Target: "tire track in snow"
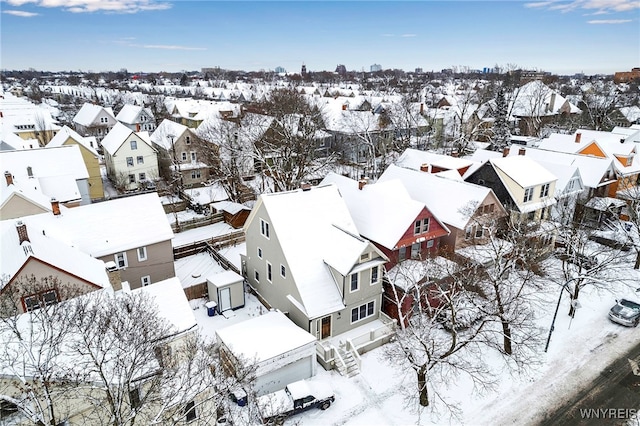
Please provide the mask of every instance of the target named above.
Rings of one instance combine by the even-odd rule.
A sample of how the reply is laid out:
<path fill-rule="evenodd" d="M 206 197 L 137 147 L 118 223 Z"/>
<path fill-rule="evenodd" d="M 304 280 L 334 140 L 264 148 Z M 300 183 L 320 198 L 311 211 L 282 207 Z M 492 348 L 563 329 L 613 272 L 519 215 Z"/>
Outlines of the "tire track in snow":
<path fill-rule="evenodd" d="M 366 381 L 361 376 L 357 376 L 353 380 L 358 383 L 360 390 L 362 390 L 364 397 L 364 401 L 360 405 L 353 408 L 344 413 L 340 419 L 333 423 L 335 425 L 343 425 L 358 415 L 373 407 L 377 408 L 381 416 L 380 420 L 384 420 L 384 422 L 381 421 L 380 424 L 385 424 L 392 425 L 393 423 L 391 419 L 387 417 L 383 408 L 383 405 L 386 400 L 397 393 L 397 389 L 392 388 L 381 393 L 376 393 Z"/>

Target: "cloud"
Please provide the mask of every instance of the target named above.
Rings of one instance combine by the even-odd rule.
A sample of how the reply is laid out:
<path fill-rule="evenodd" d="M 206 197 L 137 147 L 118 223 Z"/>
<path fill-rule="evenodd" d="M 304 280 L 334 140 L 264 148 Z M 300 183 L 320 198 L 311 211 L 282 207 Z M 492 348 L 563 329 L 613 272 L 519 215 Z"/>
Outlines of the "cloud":
<path fill-rule="evenodd" d="M 640 9 L 640 1 L 636 0 L 574 0 L 569 2 L 551 1 L 544 1 L 525 3 L 524 6 L 528 8 L 542 8 L 559 11 L 565 13 L 580 9 L 585 10 L 595 10 L 600 14 L 612 12 L 625 12 Z"/>
<path fill-rule="evenodd" d="M 23 11 L 17 10 L 3 10 L 2 13 L 20 17 L 30 18 L 31 17 L 37 16 L 40 14 L 36 13 Z"/>
<path fill-rule="evenodd" d="M 130 45 L 136 47 L 140 47 L 150 49 L 154 49 L 175 50 L 198 51 L 203 50 L 207 50 L 206 48 L 202 47 L 194 47 L 174 45 Z"/>
<path fill-rule="evenodd" d="M 416 34 L 402 34 L 401 38 L 402 37 L 408 38 L 412 37 L 416 37 L 418 35 Z"/>
<path fill-rule="evenodd" d="M 588 24 L 622 24 L 627 23 L 633 21 L 630 19 L 612 19 L 608 20 L 595 20 L 587 21 Z"/>
<path fill-rule="evenodd" d="M 21 6 L 27 4 L 32 4 L 36 6 L 48 8 L 61 8 L 68 12 L 77 13 L 104 12 L 111 13 L 136 13 L 144 11 L 159 10 L 165 10 L 171 8 L 171 4 L 165 1 L 147 0 L 4 0 L 9 4 L 15 6 Z"/>

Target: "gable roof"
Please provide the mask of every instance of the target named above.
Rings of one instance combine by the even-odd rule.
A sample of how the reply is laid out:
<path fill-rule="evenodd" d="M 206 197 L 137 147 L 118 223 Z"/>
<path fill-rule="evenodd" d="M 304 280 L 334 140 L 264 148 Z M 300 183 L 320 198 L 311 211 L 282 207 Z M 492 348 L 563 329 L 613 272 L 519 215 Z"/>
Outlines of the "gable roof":
<path fill-rule="evenodd" d="M 150 140 L 157 145 L 168 151 L 173 148 L 173 144 L 183 135 L 183 133 L 188 131 L 188 127 L 179 123 L 166 119 L 165 118 L 150 136 Z M 171 136 L 173 136 L 173 141 L 171 137 Z"/>
<path fill-rule="evenodd" d="M 145 108 L 141 106 L 129 104 L 125 104 L 115 118 L 119 121 L 123 123 L 130 124 L 134 124 L 138 123 L 139 116 L 143 111 L 150 117 L 154 117 L 149 108 Z"/>
<path fill-rule="evenodd" d="M 59 269 L 97 286 L 109 288 L 110 286 L 104 262 L 67 244 L 46 232 L 34 215 L 18 220 L 6 220 L 0 221 L 0 244 L 2 255 L 0 259 L 0 274 L 3 278 L 0 287 L 5 283 L 4 277 L 13 278 L 30 259 L 35 259 Z M 16 225 L 21 221 L 26 227 L 29 240 L 20 244 Z"/>
<path fill-rule="evenodd" d="M 49 142 L 46 146 L 46 148 L 51 148 L 63 146 L 68 139 L 70 138 L 88 150 L 97 158 L 99 158 L 99 155 L 96 149 L 97 146 L 95 141 L 95 137 L 84 137 L 80 135 L 72 129 L 65 125 L 60 130 Z"/>
<path fill-rule="evenodd" d="M 441 168 L 449 170 L 458 170 L 470 167 L 474 163 L 470 160 L 465 158 L 459 158 L 441 154 L 409 148 L 408 147 L 400 156 L 396 162 L 398 166 L 415 170 L 420 170 L 423 165 L 435 166 Z"/>
<path fill-rule="evenodd" d="M 170 240 L 174 236 L 157 193 L 144 194 L 80 206 L 66 211 L 56 216 L 50 213 L 30 216 L 30 220 L 49 235 L 95 257 L 99 257 L 127 250 Z"/>
<path fill-rule="evenodd" d="M 338 187 L 342 196 L 345 201 L 360 235 L 383 246 L 388 249 L 393 250 L 406 231 L 411 227 L 418 216 L 426 206 L 411 198 L 401 182 L 397 180 L 364 185 L 363 189 L 358 189 L 359 182 L 335 173 L 330 173 L 322 180 L 321 185 L 332 183 Z"/>
<path fill-rule="evenodd" d="M 341 273 L 347 273 L 365 249 L 372 245 L 366 240 L 358 236 L 358 231 L 336 186 L 332 184 L 305 190 L 299 190 L 261 195 L 245 225 L 245 229 L 251 223 L 263 206 L 271 222 L 272 238 L 277 238 L 300 296 L 300 306 L 309 318 L 315 318 L 344 308 L 341 295 L 327 265 L 329 264 Z"/>
<path fill-rule="evenodd" d="M 148 132 L 144 131 L 140 132 L 136 132 L 119 122 L 118 121 L 105 137 L 102 141 L 102 145 L 105 151 L 112 155 L 114 155 L 119 149 L 131 134 L 135 135 L 152 149 L 155 150 L 152 146 Z"/>
<path fill-rule="evenodd" d="M 378 182 L 385 182 L 391 180 L 399 180 L 412 198 L 428 205 L 429 210 L 441 221 L 458 229 L 465 229 L 474 211 L 468 208 L 472 204 L 481 204 L 493 191 L 489 188 L 461 181 L 445 178 L 435 174 L 399 167 L 395 165 L 390 165 L 379 178 Z"/>
<path fill-rule="evenodd" d="M 523 188 L 533 187 L 534 186 L 552 182 L 557 180 L 557 177 L 542 166 L 537 162 L 525 156 L 514 156 L 494 158 L 489 160 L 492 165 L 514 181 L 517 184 Z"/>
<path fill-rule="evenodd" d="M 73 119 L 73 122 L 87 127 L 92 125 L 100 113 L 104 111 L 109 115 L 115 120 L 115 118 L 112 109 L 89 103 L 84 103 L 80 110 L 76 114 Z"/>

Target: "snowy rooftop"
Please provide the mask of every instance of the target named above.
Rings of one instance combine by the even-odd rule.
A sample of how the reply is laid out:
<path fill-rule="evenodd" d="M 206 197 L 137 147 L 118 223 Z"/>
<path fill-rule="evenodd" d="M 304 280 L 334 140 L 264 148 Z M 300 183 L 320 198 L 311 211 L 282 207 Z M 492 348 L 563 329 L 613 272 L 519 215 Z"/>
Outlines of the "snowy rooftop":
<path fill-rule="evenodd" d="M 270 311 L 262 315 L 215 331 L 218 337 L 236 356 L 240 356 L 244 359 L 259 362 L 265 361 L 285 353 L 315 342 L 317 338 L 296 325 L 280 311 Z"/>
<path fill-rule="evenodd" d="M 56 238 L 93 256 L 98 257 L 130 249 L 149 245 L 172 239 L 173 233 L 170 227 L 159 199 L 155 192 L 86 205 L 66 210 L 63 214 L 56 216 L 50 213 L 29 216 L 33 222 L 49 236 Z"/>
<path fill-rule="evenodd" d="M 184 292 L 179 278 L 173 277 L 156 283 L 133 290 L 132 293 L 145 293 L 153 297 L 157 306 L 159 315 L 167 320 L 179 332 L 183 332 L 191 329 L 197 326 L 196 319 Z"/>
<path fill-rule="evenodd" d="M 118 121 L 114 126 L 104 138 L 102 141 L 102 145 L 105 151 L 112 155 L 116 153 L 120 147 L 125 141 L 134 131 Z"/>
<path fill-rule="evenodd" d="M 380 177 L 378 182 L 384 182 L 397 179 L 401 181 L 412 198 L 426 204 L 431 212 L 440 220 L 459 229 L 464 229 L 475 210 L 468 207 L 479 205 L 492 193 L 491 189 L 465 182 L 445 178 L 432 174 L 390 165 Z M 446 198 L 447 202 L 441 202 Z"/>
<path fill-rule="evenodd" d="M 552 182 L 557 180 L 556 176 L 542 166 L 534 160 L 527 157 L 518 155 L 519 156 L 500 157 L 489 160 L 496 168 L 500 170 L 520 186 L 525 188 Z"/>
<path fill-rule="evenodd" d="M 49 142 L 46 146 L 48 148 L 52 148 L 61 146 L 70 138 L 77 142 L 88 150 L 97 158 L 100 157 L 96 150 L 97 144 L 96 146 L 95 138 L 84 137 L 79 135 L 79 134 L 67 126 L 65 124 L 60 130 Z"/>
<path fill-rule="evenodd" d="M 99 105 L 89 103 L 85 103 L 74 117 L 73 121 L 84 126 L 88 126 L 92 125 L 100 112 L 105 111 L 110 115 L 113 116 L 111 108 L 105 108 Z"/>
<path fill-rule="evenodd" d="M 472 162 L 469 159 L 453 157 L 446 155 L 413 149 L 411 148 L 405 150 L 396 163 L 399 166 L 415 170 L 420 170 L 421 166 L 425 165 L 434 166 L 449 170 L 459 170 L 470 166 Z"/>
<path fill-rule="evenodd" d="M 206 282 L 207 277 L 225 271 L 207 252 L 203 252 L 194 255 L 179 259 L 174 261 L 175 274 L 179 278 L 183 288 L 188 288 Z"/>

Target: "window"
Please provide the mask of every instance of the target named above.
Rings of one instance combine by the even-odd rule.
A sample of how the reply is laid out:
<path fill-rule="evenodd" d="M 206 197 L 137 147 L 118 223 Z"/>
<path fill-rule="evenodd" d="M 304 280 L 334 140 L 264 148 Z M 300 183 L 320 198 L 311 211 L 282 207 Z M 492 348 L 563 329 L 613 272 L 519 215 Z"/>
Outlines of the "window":
<path fill-rule="evenodd" d="M 256 270 L 254 270 L 254 275 L 256 282 L 257 282 L 261 281 L 259 279 L 259 272 Z"/>
<path fill-rule="evenodd" d="M 138 259 L 139 261 L 143 261 L 147 260 L 147 254 L 146 247 L 139 247 L 137 250 Z"/>
<path fill-rule="evenodd" d="M 286 270 L 285 266 L 281 264 L 280 267 L 280 275 L 284 278 L 286 278 Z"/>
<path fill-rule="evenodd" d="M 142 172 L 143 173 L 139 173 L 139 180 L 141 181 L 145 181 L 146 179 L 146 173 Z"/>
<path fill-rule="evenodd" d="M 196 411 L 195 403 L 194 401 L 190 401 L 190 402 L 186 404 L 184 411 L 185 416 L 185 420 L 188 422 L 195 420 L 197 418 Z"/>
<path fill-rule="evenodd" d="M 371 269 L 371 284 L 376 284 L 378 281 L 379 276 L 378 275 L 379 271 L 379 267 L 377 266 Z"/>
<path fill-rule="evenodd" d="M 141 403 L 140 392 L 138 388 L 134 388 L 129 391 L 129 401 L 132 409 L 136 409 L 140 407 Z"/>
<path fill-rule="evenodd" d="M 421 230 L 421 222 L 420 220 L 416 220 L 414 224 L 414 235 L 416 235 L 420 234 Z"/>
<path fill-rule="evenodd" d="M 182 152 L 181 155 L 182 161 L 186 161 L 187 159 L 187 154 L 186 152 Z"/>
<path fill-rule="evenodd" d="M 197 157 L 196 152 L 192 152 L 194 151 L 190 152 L 191 160 L 191 162 L 196 162 Z"/>
<path fill-rule="evenodd" d="M 142 156 L 137 156 L 137 164 L 144 164 L 144 157 Z"/>
<path fill-rule="evenodd" d="M 40 304 L 37 295 L 30 295 L 32 296 L 27 296 L 23 297 L 23 300 L 25 311 L 28 312 L 35 310 L 40 308 Z"/>
<path fill-rule="evenodd" d="M 359 278 L 358 273 L 353 273 L 355 274 L 351 274 L 350 279 L 350 291 L 353 292 L 358 290 L 359 286 Z"/>
<path fill-rule="evenodd" d="M 398 256 L 399 261 L 405 260 L 406 258 L 406 247 L 402 247 L 399 249 Z"/>
<path fill-rule="evenodd" d="M 257 254 L 260 259 L 262 259 L 263 255 L 262 250 L 259 246 L 257 249 Z"/>
<path fill-rule="evenodd" d="M 268 262 L 266 263 L 267 267 L 267 280 L 270 282 L 272 282 L 272 265 Z"/>
<path fill-rule="evenodd" d="M 364 262 L 369 260 L 370 257 L 370 253 L 365 253 L 360 256 L 360 262 Z"/>
<path fill-rule="evenodd" d="M 190 136 L 186 136 L 185 139 L 185 144 L 189 145 L 191 141 L 190 140 Z"/>
<path fill-rule="evenodd" d="M 533 188 L 526 188 L 525 190 L 523 202 L 525 202 L 525 203 L 531 200 L 533 195 Z"/>
<path fill-rule="evenodd" d="M 477 225 L 476 227 L 475 238 L 481 238 L 483 237 L 483 233 L 484 229 L 481 225 Z"/>
<path fill-rule="evenodd" d="M 420 243 L 413 243 L 411 246 L 411 259 L 419 259 L 420 255 Z"/>
<path fill-rule="evenodd" d="M 42 295 L 42 299 L 44 306 L 49 306 L 59 302 L 58 296 L 56 290 L 47 290 L 49 291 L 45 291 Z"/>
<path fill-rule="evenodd" d="M 473 230 L 473 228 L 474 227 L 470 226 L 465 229 L 465 239 L 468 240 L 471 238 Z"/>
<path fill-rule="evenodd" d="M 150 276 L 148 275 L 141 277 L 141 284 L 144 288 L 144 286 L 148 286 L 151 282 Z"/>
<path fill-rule="evenodd" d="M 122 252 L 114 255 L 115 260 L 114 258 L 116 264 L 119 269 L 125 268 L 128 266 L 126 252 Z"/>
<path fill-rule="evenodd" d="M 193 170 L 191 174 L 192 179 L 201 178 L 201 171 L 199 170 Z"/>
<path fill-rule="evenodd" d="M 427 243 L 427 248 L 432 248 L 434 245 L 434 240 L 428 240 Z"/>
<path fill-rule="evenodd" d="M 422 228 L 421 232 L 424 233 L 428 231 L 429 229 L 430 222 L 430 218 L 423 218 L 422 221 Z"/>
<path fill-rule="evenodd" d="M 127 166 L 132 166 L 134 165 L 133 158 L 134 157 L 126 157 Z"/>
<path fill-rule="evenodd" d="M 374 300 L 366 304 L 362 305 L 351 310 L 351 322 L 354 323 L 361 320 L 374 315 L 374 306 L 375 308 Z"/>
<path fill-rule="evenodd" d="M 544 197 L 548 196 L 550 184 L 548 183 L 541 186 L 540 197 Z"/>
<path fill-rule="evenodd" d="M 269 223 L 265 221 L 262 219 L 260 219 L 261 233 L 261 234 L 267 238 L 269 238 L 270 234 L 269 229 Z"/>
<path fill-rule="evenodd" d="M 128 175 L 129 177 L 129 183 L 135 183 L 136 179 L 135 181 L 135 174 L 130 174 Z"/>
<path fill-rule="evenodd" d="M 135 140 L 131 140 L 130 143 L 131 150 L 137 150 L 137 141 Z"/>

